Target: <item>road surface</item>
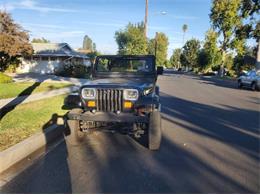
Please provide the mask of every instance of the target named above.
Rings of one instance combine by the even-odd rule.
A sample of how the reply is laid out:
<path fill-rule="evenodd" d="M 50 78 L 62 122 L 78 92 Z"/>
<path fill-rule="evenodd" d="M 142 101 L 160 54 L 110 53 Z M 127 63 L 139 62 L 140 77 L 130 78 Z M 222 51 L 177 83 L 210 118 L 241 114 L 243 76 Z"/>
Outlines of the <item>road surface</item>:
<path fill-rule="evenodd" d="M 260 192 L 259 125 L 259 113 L 260 107 L 259 92 L 253 92 L 249 90 L 238 90 L 233 82 L 173 73 L 169 73 L 159 77 L 160 93 L 162 102 L 163 132 L 162 144 L 160 150 L 156 152 L 149 151 L 141 142 L 137 142 L 127 135 L 97 133 L 87 140 L 84 145 L 77 147 L 70 146 L 63 141 L 46 155 L 41 158 L 7 184 L 1 188 L 1 193 L 239 193 Z"/>

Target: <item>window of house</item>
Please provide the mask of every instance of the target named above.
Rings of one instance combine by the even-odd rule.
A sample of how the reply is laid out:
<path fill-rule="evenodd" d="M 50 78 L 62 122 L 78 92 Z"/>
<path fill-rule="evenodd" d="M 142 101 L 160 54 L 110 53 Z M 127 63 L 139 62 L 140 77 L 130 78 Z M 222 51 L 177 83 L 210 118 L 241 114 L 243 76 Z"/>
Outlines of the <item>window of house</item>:
<path fill-rule="evenodd" d="M 48 61 L 49 60 L 48 57 L 42 57 L 42 61 Z"/>
<path fill-rule="evenodd" d="M 34 55 L 33 60 L 38 61 L 40 60 L 40 57 L 36 56 L 35 57 Z"/>

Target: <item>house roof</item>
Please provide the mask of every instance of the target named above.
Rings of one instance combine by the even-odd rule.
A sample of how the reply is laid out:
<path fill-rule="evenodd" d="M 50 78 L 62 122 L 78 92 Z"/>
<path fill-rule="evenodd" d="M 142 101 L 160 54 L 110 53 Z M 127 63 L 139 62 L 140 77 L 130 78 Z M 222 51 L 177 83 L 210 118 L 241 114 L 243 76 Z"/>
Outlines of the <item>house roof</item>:
<path fill-rule="evenodd" d="M 66 43 L 32 43 L 33 48 L 34 52 L 34 55 L 39 56 L 62 56 L 73 57 L 88 58 L 87 56 L 81 53 L 75 51 Z"/>

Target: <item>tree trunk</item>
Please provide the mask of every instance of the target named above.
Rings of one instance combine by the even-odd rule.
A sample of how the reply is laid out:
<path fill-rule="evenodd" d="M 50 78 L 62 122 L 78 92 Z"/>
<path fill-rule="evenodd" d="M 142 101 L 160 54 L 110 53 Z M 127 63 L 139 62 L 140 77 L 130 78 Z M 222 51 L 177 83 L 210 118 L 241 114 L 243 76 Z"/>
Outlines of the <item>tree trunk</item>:
<path fill-rule="evenodd" d="M 220 67 L 219 72 L 219 76 L 222 77 L 224 76 L 224 66 L 225 56 L 225 52 L 223 48 L 221 51 L 221 54 L 222 58 Z"/>

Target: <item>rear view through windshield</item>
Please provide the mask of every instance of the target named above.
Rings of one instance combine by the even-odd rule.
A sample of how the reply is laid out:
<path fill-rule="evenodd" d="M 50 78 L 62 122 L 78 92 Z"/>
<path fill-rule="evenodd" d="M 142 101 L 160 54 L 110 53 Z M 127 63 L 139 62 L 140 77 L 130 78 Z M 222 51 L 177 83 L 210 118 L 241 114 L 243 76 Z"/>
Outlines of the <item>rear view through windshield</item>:
<path fill-rule="evenodd" d="M 98 72 L 145 72 L 152 72 L 154 69 L 153 64 L 153 60 L 150 58 L 141 58 L 143 59 L 135 58 L 118 58 L 100 57 L 102 58 L 97 58 L 96 65 L 96 67 L 95 67 Z"/>

